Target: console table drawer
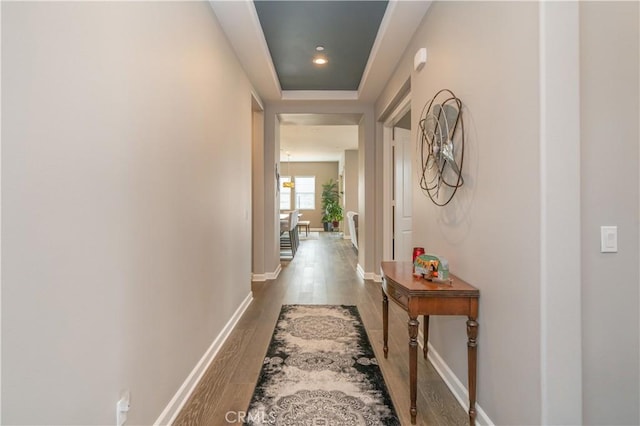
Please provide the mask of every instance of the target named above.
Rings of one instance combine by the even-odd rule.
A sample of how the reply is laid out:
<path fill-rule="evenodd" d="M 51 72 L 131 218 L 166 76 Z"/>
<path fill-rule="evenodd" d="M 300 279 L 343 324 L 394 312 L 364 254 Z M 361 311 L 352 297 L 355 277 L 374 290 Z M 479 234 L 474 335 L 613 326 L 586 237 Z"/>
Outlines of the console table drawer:
<path fill-rule="evenodd" d="M 396 289 L 392 287 L 391 286 L 388 290 L 388 295 L 397 303 L 402 306 L 406 310 L 408 307 L 408 296 L 400 292 Z"/>

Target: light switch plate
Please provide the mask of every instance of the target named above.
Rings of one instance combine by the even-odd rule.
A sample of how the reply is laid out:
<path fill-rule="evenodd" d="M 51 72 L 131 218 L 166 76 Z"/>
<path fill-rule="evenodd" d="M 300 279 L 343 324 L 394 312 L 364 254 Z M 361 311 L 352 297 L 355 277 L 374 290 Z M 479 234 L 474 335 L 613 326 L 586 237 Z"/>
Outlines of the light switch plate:
<path fill-rule="evenodd" d="M 601 253 L 607 253 L 618 252 L 617 241 L 617 226 L 601 226 Z"/>

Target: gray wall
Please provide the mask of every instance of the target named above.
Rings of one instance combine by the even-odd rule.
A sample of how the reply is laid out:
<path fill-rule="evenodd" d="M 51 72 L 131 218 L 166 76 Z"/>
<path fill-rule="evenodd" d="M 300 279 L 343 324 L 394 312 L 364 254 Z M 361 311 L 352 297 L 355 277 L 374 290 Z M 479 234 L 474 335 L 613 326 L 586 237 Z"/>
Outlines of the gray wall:
<path fill-rule="evenodd" d="M 465 185 L 447 208 L 436 208 L 417 190 L 414 197 L 414 237 L 449 259 L 453 272 L 480 288 L 478 402 L 496 424 L 564 423 L 557 419 L 581 419 L 590 424 L 639 424 L 639 400 L 638 223 L 638 156 L 638 27 L 638 3 L 579 3 L 567 3 L 542 6 L 536 3 L 438 2 L 433 4 L 376 104 L 376 118 L 383 114 L 411 74 L 413 124 L 420 118 L 416 115 L 439 88 L 450 88 L 464 101 L 466 117 Z M 464 318 L 433 318 L 430 339 L 457 377 L 466 383 Z M 599 226 L 619 225 L 619 254 L 599 254 Z M 579 59 L 577 70 L 564 85 L 556 74 L 539 75 L 575 60 L 558 54 L 557 44 Z M 549 240 L 570 238 L 569 246 L 582 243 L 581 262 L 575 253 L 562 253 L 550 259 Z M 559 140 L 541 129 L 571 127 L 581 132 L 581 153 L 573 149 L 574 140 Z M 577 110 L 541 119 L 541 111 L 553 111 L 550 101 L 570 96 Z M 554 187 L 563 188 L 565 179 L 575 191 L 563 195 L 579 211 L 570 217 L 562 214 L 564 204 Z M 570 283 L 546 274 L 565 263 L 579 269 Z M 412 58 L 419 47 L 428 47 L 428 62 L 421 72 L 412 71 Z M 572 297 L 571 306 L 549 298 L 549 293 Z M 560 16 L 579 17 L 579 26 L 571 22 L 563 28 Z M 563 332 L 581 329 L 576 337 L 562 341 Z M 554 154 L 569 150 L 574 157 L 554 160 Z M 583 375 L 571 383 L 577 365 Z M 573 174 L 562 176 L 562 161 Z M 548 234 L 564 224 L 565 233 Z M 580 80 L 579 92 L 572 93 L 578 76 Z M 565 43 L 565 38 L 579 40 L 579 44 Z M 576 349 L 568 360 L 566 348 Z M 541 182 L 548 187 L 542 193 Z"/>
<path fill-rule="evenodd" d="M 252 272 L 261 274 L 265 272 L 265 248 L 263 242 L 265 238 L 264 216 L 265 202 L 265 190 L 264 192 L 265 178 L 264 149 L 264 114 L 261 107 L 254 100 L 252 123 L 252 228 Z M 272 178 L 275 182 L 275 170 Z"/>
<path fill-rule="evenodd" d="M 358 238 L 358 265 L 364 273 L 366 278 L 373 278 L 378 271 L 379 265 L 374 260 L 376 242 L 375 233 L 375 225 L 377 221 L 377 210 L 379 192 L 375 191 L 375 177 L 377 172 L 375 168 L 375 154 L 373 113 L 371 116 L 364 115 L 359 124 L 358 161 L 358 196 L 359 214 L 358 221 L 359 225 Z"/>
<path fill-rule="evenodd" d="M 130 388 L 132 404 L 128 424 L 152 424 L 250 291 L 251 213 L 251 88 L 207 2 L 17 3 L 2 3 L 2 424 L 113 424 L 120 389 Z"/>
<path fill-rule="evenodd" d="M 583 346 L 584 424 L 640 424 L 639 401 L 640 397 L 638 305 L 640 280 L 638 268 L 639 250 L 638 244 L 639 144 L 639 51 L 639 4 L 635 2 L 585 2 L 580 4 L 581 87 L 582 179 L 582 267 Z M 618 225 L 618 253 L 600 253 L 600 229 L 602 225 Z"/>
<path fill-rule="evenodd" d="M 537 38 L 537 5 L 533 3 L 456 2 L 451 4 L 435 3 L 409 51 L 413 55 L 418 48 L 427 45 L 430 59 L 422 72 L 412 74 L 412 113 L 419 113 L 434 94 L 442 88 L 449 88 L 464 101 L 466 117 L 465 183 L 452 203 L 443 208 L 437 207 L 420 191 L 416 181 L 414 193 L 414 241 L 422 241 L 428 250 L 447 257 L 453 272 L 480 289 L 479 335 L 478 401 L 496 424 L 540 424 L 540 361 L 538 336 L 540 332 L 539 254 L 538 235 L 539 223 L 538 160 L 538 65 Z M 436 318 L 432 320 L 430 337 L 434 345 L 460 379 L 466 384 L 465 318 Z M 416 140 L 417 126 L 412 126 L 412 142 Z"/>
<path fill-rule="evenodd" d="M 311 228 L 324 228 L 321 220 L 323 215 L 321 198 L 322 192 L 322 184 L 327 183 L 331 179 L 338 182 L 338 162 L 284 162 L 280 164 L 282 165 L 281 176 L 285 176 L 289 174 L 294 178 L 296 176 L 316 176 L 315 201 L 316 210 L 301 210 L 302 215 L 301 220 L 309 220 Z M 295 209 L 295 187 L 291 195 L 291 208 Z"/>

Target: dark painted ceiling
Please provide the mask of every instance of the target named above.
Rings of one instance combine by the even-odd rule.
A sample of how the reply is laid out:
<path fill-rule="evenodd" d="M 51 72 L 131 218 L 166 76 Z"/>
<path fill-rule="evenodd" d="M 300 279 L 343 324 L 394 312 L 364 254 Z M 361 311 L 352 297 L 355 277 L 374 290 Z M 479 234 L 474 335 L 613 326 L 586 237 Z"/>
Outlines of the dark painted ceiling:
<path fill-rule="evenodd" d="M 341 90 L 354 91 L 358 90 L 369 56 L 388 3 L 387 1 L 270 1 L 256 0 L 254 3 L 282 90 Z M 311 62 L 317 53 L 323 53 L 329 61 L 324 65 L 316 65 Z M 326 49 L 322 52 L 315 51 L 319 44 Z"/>

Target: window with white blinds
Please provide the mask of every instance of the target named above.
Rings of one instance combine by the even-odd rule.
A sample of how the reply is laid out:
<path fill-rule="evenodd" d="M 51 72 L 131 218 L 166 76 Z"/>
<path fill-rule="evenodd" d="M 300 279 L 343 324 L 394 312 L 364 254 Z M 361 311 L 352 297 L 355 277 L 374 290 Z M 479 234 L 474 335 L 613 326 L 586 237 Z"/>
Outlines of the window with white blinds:
<path fill-rule="evenodd" d="M 284 182 L 291 182 L 291 176 L 280 176 L 280 210 L 291 210 L 291 188 L 282 186 Z"/>
<path fill-rule="evenodd" d="M 315 210 L 315 176 L 295 176 L 295 203 L 296 209 L 303 210 Z"/>

